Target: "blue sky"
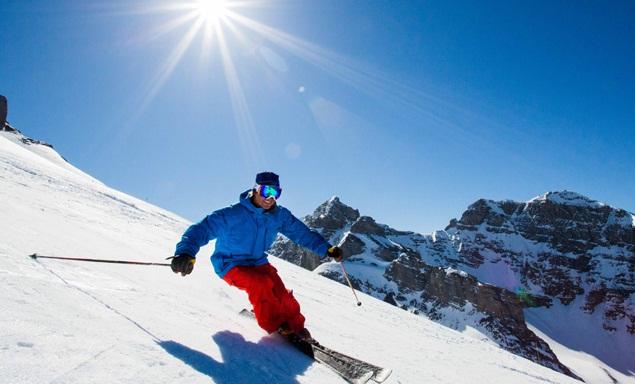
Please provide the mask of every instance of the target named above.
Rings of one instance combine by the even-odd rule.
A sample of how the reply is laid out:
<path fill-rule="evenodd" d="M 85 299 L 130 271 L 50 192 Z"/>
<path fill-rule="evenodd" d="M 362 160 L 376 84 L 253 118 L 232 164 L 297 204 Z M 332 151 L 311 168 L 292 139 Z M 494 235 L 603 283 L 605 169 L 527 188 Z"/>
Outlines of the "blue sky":
<path fill-rule="evenodd" d="M 3 1 L 0 5 L 0 93 L 9 98 L 9 121 L 27 135 L 50 142 L 67 160 L 109 185 L 194 220 L 236 201 L 239 193 L 251 186 L 256 172 L 270 169 L 280 174 L 284 191 L 280 202 L 301 217 L 335 194 L 362 212 L 396 228 L 427 232 L 443 228 L 477 198 L 527 200 L 548 191 L 567 189 L 635 212 L 634 150 L 635 146 L 635 2 L 545 1 L 454 2 L 450 1 L 255 1 L 227 2 L 227 12 L 216 28 L 213 19 L 195 30 L 199 16 L 185 17 L 191 11 L 170 6 L 188 3 L 175 1 Z"/>

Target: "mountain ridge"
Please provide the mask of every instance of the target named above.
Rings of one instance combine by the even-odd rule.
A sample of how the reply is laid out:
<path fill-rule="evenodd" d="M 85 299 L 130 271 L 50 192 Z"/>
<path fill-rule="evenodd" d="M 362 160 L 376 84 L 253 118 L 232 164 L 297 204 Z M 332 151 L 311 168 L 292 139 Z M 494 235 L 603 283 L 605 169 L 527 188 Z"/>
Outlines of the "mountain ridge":
<path fill-rule="evenodd" d="M 601 326 L 585 327 L 602 340 L 600 349 L 587 348 L 588 352 L 624 373 L 635 371 L 628 357 L 633 348 L 628 341 L 633 339 L 633 249 L 633 216 L 630 212 L 607 205 L 571 191 L 552 191 L 523 202 L 480 199 L 469 206 L 460 219 L 452 219 L 446 228 L 427 235 L 394 229 L 360 213 L 334 196 L 302 220 L 343 248 L 347 256 L 346 263 L 352 280 L 358 289 L 409 311 L 426 316 L 456 329 L 474 326 L 504 348 L 552 368 L 576 377 L 557 357 L 542 340 L 530 331 L 522 314 L 536 308 L 550 308 L 572 304 L 577 297 L 585 299 L 578 309 L 582 317 L 600 311 L 603 319 Z M 281 236 L 271 249 L 273 254 L 340 282 L 344 281 L 338 268 L 320 262 L 319 258 L 294 246 Z M 614 341 L 617 351 L 607 352 L 605 347 Z M 497 287 L 488 293 L 486 286 Z"/>

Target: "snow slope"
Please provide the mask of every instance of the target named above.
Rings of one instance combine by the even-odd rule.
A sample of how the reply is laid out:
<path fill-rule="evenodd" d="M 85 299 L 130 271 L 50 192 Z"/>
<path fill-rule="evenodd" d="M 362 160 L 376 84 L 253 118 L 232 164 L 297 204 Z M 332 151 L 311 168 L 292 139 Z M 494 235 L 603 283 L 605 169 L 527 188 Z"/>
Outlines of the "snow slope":
<path fill-rule="evenodd" d="M 341 379 L 324 366 L 313 363 L 284 344 L 278 337 L 265 335 L 251 320 L 236 315 L 247 303 L 243 293 L 228 286 L 214 275 L 206 257 L 211 247 L 202 249 L 194 273 L 184 278 L 173 274 L 168 267 L 119 265 L 31 259 L 26 256 L 34 252 L 50 255 L 160 261 L 169 255 L 187 224 L 181 217 L 109 188 L 85 175 L 0 135 L 0 330 L 0 382 L 13 383 L 342 383 Z M 575 380 L 490 345 L 362 294 L 363 307 L 356 307 L 349 288 L 276 258 L 272 262 L 301 303 L 311 331 L 323 344 L 395 370 L 388 383 L 574 383 Z"/>

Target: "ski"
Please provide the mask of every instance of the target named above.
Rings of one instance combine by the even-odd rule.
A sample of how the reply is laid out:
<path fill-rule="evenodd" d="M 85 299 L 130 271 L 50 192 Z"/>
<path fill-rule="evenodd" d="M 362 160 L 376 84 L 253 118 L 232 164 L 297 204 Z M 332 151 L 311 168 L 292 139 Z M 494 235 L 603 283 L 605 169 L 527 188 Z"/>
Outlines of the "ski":
<path fill-rule="evenodd" d="M 312 359 L 327 366 L 347 381 L 354 384 L 363 384 L 371 381 L 377 383 L 383 383 L 392 373 L 392 369 L 383 368 L 333 350 L 322 345 L 314 339 L 309 341 L 300 339 L 295 335 L 282 336 L 295 348 Z M 255 319 L 253 312 L 244 308 L 239 314 L 250 318 Z"/>
<path fill-rule="evenodd" d="M 371 380 L 377 383 L 381 383 L 385 381 L 392 372 L 392 370 L 374 365 L 353 357 L 351 357 L 326 347 L 313 340 L 310 344 L 313 351 L 314 359 L 319 362 L 327 365 L 343 377 L 352 383 L 365 383 Z"/>

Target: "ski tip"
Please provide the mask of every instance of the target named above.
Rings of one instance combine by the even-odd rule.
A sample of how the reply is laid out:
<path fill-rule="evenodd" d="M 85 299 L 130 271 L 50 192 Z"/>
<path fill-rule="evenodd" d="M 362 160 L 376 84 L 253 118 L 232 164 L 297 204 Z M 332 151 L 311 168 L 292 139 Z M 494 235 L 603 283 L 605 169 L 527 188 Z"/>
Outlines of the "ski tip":
<path fill-rule="evenodd" d="M 382 383 L 384 381 L 391 375 L 392 371 L 392 369 L 387 368 L 383 368 L 380 370 L 376 371 L 373 375 L 372 380 L 378 383 Z"/>
<path fill-rule="evenodd" d="M 373 378 L 374 373 L 371 371 L 372 372 L 367 372 L 367 373 L 353 380 L 352 379 L 352 383 L 357 384 L 363 384 L 368 383 L 371 378 Z"/>
<path fill-rule="evenodd" d="M 33 259 L 36 259 L 38 255 L 36 253 L 32 253 L 34 254 L 28 255 L 28 256 Z"/>

